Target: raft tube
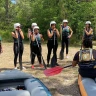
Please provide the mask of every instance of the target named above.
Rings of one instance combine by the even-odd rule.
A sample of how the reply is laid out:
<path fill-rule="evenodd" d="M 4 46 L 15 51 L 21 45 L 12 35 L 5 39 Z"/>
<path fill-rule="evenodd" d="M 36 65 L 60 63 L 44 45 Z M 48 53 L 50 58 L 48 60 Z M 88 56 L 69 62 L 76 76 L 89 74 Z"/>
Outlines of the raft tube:
<path fill-rule="evenodd" d="M 0 96 L 52 96 L 50 92 L 46 86 L 37 78 L 34 77 L 30 74 L 28 74 L 18 70 L 6 70 L 8 71 L 1 72 L 0 75 Z"/>
<path fill-rule="evenodd" d="M 96 96 L 96 81 L 94 79 L 81 77 L 81 75 L 79 75 L 78 80 L 79 89 L 80 89 L 81 96 Z"/>

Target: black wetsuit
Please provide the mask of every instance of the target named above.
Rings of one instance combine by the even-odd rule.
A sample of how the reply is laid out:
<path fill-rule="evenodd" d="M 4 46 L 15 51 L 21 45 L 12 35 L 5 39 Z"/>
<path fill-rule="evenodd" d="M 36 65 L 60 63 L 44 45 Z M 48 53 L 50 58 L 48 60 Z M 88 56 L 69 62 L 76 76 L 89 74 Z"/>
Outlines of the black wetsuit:
<path fill-rule="evenodd" d="M 87 35 L 84 31 L 84 35 L 83 39 L 89 39 L 92 43 L 93 34 Z M 90 28 L 89 30 L 86 31 L 89 32 L 90 32 Z M 92 49 L 92 46 L 91 47 Z"/>
<path fill-rule="evenodd" d="M 38 33 L 37 35 L 35 35 L 36 40 L 35 41 L 32 41 L 32 49 L 31 49 L 31 52 L 32 52 L 31 54 L 32 54 L 31 63 L 33 65 L 34 64 L 35 57 L 37 55 L 38 61 L 39 61 L 39 63 L 41 64 L 41 38 L 40 38 L 40 34 Z M 37 40 L 37 41 L 36 40 Z M 39 45 L 39 46 L 38 46 Z"/>
<path fill-rule="evenodd" d="M 57 63 L 57 54 L 56 54 L 58 46 L 57 35 L 56 33 L 50 38 L 48 38 L 47 47 L 48 51 L 47 58 L 47 63 L 49 64 L 51 52 L 53 48 L 53 55 L 55 56 L 56 60 Z M 52 29 L 50 28 L 49 30 L 51 34 L 52 30 Z M 54 36 L 55 34 L 55 46 L 54 43 Z"/>
<path fill-rule="evenodd" d="M 14 47 L 13 45 L 14 55 L 14 65 L 16 68 L 17 62 L 17 60 L 19 54 L 19 58 L 20 70 L 22 70 L 22 57 L 24 48 L 23 43 L 22 37 L 21 36 L 19 32 L 18 33 L 18 39 L 17 39 L 13 37 L 14 41 Z M 15 31 L 14 32 L 15 34 Z"/>
<path fill-rule="evenodd" d="M 61 49 L 64 54 L 64 49 L 66 44 L 66 54 L 68 54 L 69 41 L 69 37 L 68 39 L 69 33 L 69 29 L 67 25 L 66 27 L 62 27 L 62 48 Z"/>

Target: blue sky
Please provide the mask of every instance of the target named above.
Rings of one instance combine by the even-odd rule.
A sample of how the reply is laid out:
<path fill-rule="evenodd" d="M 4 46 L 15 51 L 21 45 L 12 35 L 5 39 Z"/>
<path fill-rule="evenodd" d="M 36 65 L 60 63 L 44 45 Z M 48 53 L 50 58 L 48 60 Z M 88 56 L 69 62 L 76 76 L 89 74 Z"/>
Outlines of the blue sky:
<path fill-rule="evenodd" d="M 16 4 L 16 0 L 12 0 L 10 1 L 14 4 Z"/>

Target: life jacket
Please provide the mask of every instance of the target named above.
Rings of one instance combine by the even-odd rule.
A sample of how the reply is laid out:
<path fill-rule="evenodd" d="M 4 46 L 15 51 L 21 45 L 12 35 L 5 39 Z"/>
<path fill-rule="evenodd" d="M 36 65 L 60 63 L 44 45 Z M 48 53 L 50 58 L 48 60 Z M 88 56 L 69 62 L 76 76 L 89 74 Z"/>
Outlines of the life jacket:
<path fill-rule="evenodd" d="M 92 40 L 93 34 L 93 33 L 89 35 L 87 35 L 84 31 L 84 39 L 88 39 Z M 87 30 L 89 33 L 90 30 L 91 29 Z"/>
<path fill-rule="evenodd" d="M 15 43 L 19 43 L 17 42 L 22 43 L 23 43 L 23 40 L 20 34 L 20 32 L 18 32 L 18 38 L 14 38 L 13 36 L 14 42 Z M 14 31 L 13 31 L 14 33 L 16 32 Z"/>
<path fill-rule="evenodd" d="M 70 31 L 68 26 L 64 27 L 63 25 L 62 30 L 62 37 L 66 37 L 66 39 L 69 35 L 69 33 Z"/>
<path fill-rule="evenodd" d="M 34 35 L 36 39 L 35 40 L 35 41 L 32 41 L 33 46 L 38 46 L 38 44 L 41 45 L 41 38 L 39 33 L 35 35 Z M 36 41 L 36 40 L 37 40 L 38 41 Z"/>
<path fill-rule="evenodd" d="M 55 34 L 55 41 L 57 41 L 57 35 L 54 31 L 54 34 L 50 39 L 48 36 L 48 41 L 54 41 L 54 36 Z M 49 28 L 50 33 L 52 33 L 53 32 L 51 28 Z"/>
<path fill-rule="evenodd" d="M 78 64 L 80 69 L 95 69 L 96 67 L 96 61 L 93 57 L 93 49 L 82 49 L 84 50 L 81 49 L 79 53 L 79 63 Z"/>

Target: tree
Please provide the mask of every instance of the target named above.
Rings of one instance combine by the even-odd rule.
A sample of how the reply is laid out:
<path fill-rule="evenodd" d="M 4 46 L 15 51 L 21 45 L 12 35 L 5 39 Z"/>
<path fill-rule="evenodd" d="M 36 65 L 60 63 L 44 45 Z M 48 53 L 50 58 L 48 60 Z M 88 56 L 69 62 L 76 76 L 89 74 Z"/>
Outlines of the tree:
<path fill-rule="evenodd" d="M 74 34 L 73 37 L 77 40 L 76 38 L 78 37 L 78 40 L 80 40 L 80 36 L 82 36 L 84 24 L 85 24 L 85 21 L 89 20 L 93 23 L 92 24 L 95 32 L 96 30 L 96 15 L 95 17 L 96 9 L 96 0 L 67 0 L 67 3 L 66 0 L 16 0 L 16 4 L 10 2 L 12 1 L 8 0 L 0 0 L 0 16 L 1 14 L 0 21 L 0 26 L 2 34 L 4 33 L 4 35 L 7 34 L 9 34 L 10 30 L 13 30 L 13 24 L 16 22 L 20 22 L 22 24 L 22 28 L 24 31 L 26 37 L 27 30 L 29 26 L 30 27 L 32 22 L 36 22 L 40 28 L 40 33 L 41 31 L 44 36 L 44 38 L 47 38 L 46 32 L 47 30 L 50 26 L 50 21 L 54 20 L 58 23 L 56 24 L 58 28 L 59 30 L 60 23 L 61 25 L 63 19 L 68 19 L 69 23 L 69 24 L 73 30 Z"/>

